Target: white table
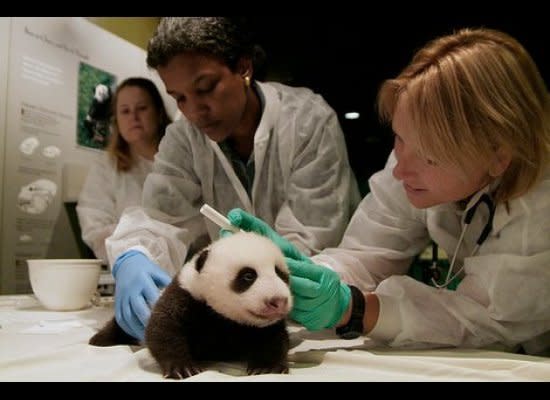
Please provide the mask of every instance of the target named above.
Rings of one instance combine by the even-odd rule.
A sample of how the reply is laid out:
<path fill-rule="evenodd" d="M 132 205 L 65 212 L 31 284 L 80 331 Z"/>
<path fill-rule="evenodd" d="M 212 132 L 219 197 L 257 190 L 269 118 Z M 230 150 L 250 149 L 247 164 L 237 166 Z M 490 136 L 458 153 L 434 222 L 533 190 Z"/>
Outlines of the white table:
<path fill-rule="evenodd" d="M 291 325 L 290 375 L 273 374 L 246 376 L 244 363 L 215 363 L 207 366 L 208 370 L 184 381 L 466 381 L 550 381 L 550 358 L 536 357 L 492 351 L 474 350 L 431 350 L 401 351 L 380 347 L 368 339 L 341 340 L 330 332 L 312 333 Z M 0 381 L 163 381 L 160 370 L 146 348 L 131 346 L 118 346 L 103 348 L 87 345 L 88 340 L 113 314 L 112 298 L 104 298 L 101 305 L 74 312 L 53 312 L 45 310 L 31 295 L 0 296 Z"/>

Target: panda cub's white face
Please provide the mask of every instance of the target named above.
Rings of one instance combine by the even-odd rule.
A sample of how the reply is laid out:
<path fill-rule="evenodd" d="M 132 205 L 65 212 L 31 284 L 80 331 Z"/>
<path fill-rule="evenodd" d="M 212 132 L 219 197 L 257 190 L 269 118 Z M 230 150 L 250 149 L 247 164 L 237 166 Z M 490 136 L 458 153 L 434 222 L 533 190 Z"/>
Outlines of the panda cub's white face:
<path fill-rule="evenodd" d="M 183 268 L 178 277 L 179 285 L 190 292 L 192 296 L 198 300 L 203 300 L 218 313 L 238 323 L 259 327 L 265 327 L 285 318 L 292 308 L 292 299 L 289 287 L 289 271 L 282 253 L 279 248 L 268 239 L 254 233 L 240 232 L 218 240 L 192 258 Z"/>

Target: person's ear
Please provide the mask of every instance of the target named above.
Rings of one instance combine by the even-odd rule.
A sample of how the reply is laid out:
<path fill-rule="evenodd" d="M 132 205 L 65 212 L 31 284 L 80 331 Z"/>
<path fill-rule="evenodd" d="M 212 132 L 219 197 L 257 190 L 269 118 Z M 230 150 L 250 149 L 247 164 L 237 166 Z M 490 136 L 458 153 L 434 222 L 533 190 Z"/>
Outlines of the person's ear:
<path fill-rule="evenodd" d="M 489 167 L 489 175 L 495 178 L 500 176 L 504 174 L 510 164 L 512 160 L 511 152 L 503 146 L 499 146 L 497 150 L 495 151 L 491 165 Z"/>
<path fill-rule="evenodd" d="M 249 80 L 252 79 L 253 72 L 253 68 L 252 61 L 250 58 L 246 57 L 242 57 L 239 61 L 237 65 L 237 69 L 238 73 L 242 76 L 243 79 L 246 79 L 248 77 Z"/>

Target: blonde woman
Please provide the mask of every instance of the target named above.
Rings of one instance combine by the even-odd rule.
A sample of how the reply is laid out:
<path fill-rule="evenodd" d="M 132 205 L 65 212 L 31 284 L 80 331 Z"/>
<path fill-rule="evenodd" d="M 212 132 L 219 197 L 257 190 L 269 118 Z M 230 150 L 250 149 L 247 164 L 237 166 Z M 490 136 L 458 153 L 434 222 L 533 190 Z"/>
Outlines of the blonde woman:
<path fill-rule="evenodd" d="M 463 29 L 454 34 L 436 39 L 418 52 L 410 63 L 398 76 L 383 83 L 378 96 L 379 113 L 383 121 L 390 123 L 395 134 L 394 148 L 384 169 L 370 177 L 370 192 L 358 207 L 338 248 L 326 249 L 310 260 L 281 239 L 264 223 L 239 210 L 231 211 L 228 216 L 234 225 L 272 237 L 288 255 L 295 304 L 291 317 L 313 330 L 336 327 L 342 337 L 355 337 L 363 334 L 394 347 L 489 347 L 538 354 L 550 351 L 550 102 L 547 88 L 532 58 L 515 39 L 504 33 L 488 29 Z M 434 274 L 424 283 L 405 275 L 413 259 L 432 240 L 449 255 L 450 271 Z"/>
<path fill-rule="evenodd" d="M 155 84 L 149 79 L 138 77 L 132 77 L 125 80 L 118 86 L 112 101 L 113 115 L 110 140 L 105 156 L 91 167 L 78 200 L 77 211 L 84 241 L 93 251 L 97 258 L 107 261 L 105 246 L 105 239 L 112 234 L 124 209 L 128 206 L 141 204 L 142 187 L 146 176 L 151 170 L 153 158 L 158 149 L 158 145 L 164 134 L 166 126 L 171 122 L 166 110 L 161 96 Z"/>

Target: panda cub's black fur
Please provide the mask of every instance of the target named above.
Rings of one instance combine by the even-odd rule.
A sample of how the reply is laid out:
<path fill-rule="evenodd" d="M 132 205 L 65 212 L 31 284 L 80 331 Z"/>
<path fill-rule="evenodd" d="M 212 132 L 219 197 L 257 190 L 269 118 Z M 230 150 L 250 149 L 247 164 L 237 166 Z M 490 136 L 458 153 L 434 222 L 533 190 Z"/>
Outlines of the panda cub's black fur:
<path fill-rule="evenodd" d="M 164 376 L 175 379 L 185 378 L 201 372 L 201 361 L 246 361 L 248 374 L 271 373 L 288 373 L 288 360 L 289 338 L 286 326 L 286 317 L 292 306 L 292 299 L 289 288 L 289 272 L 282 253 L 270 240 L 255 234 L 242 232 L 220 239 L 198 253 L 186 264 L 166 288 L 153 308 L 145 333 L 145 343 L 160 366 Z M 135 344 L 135 340 L 124 333 L 114 318 L 89 341 L 93 345 Z"/>

